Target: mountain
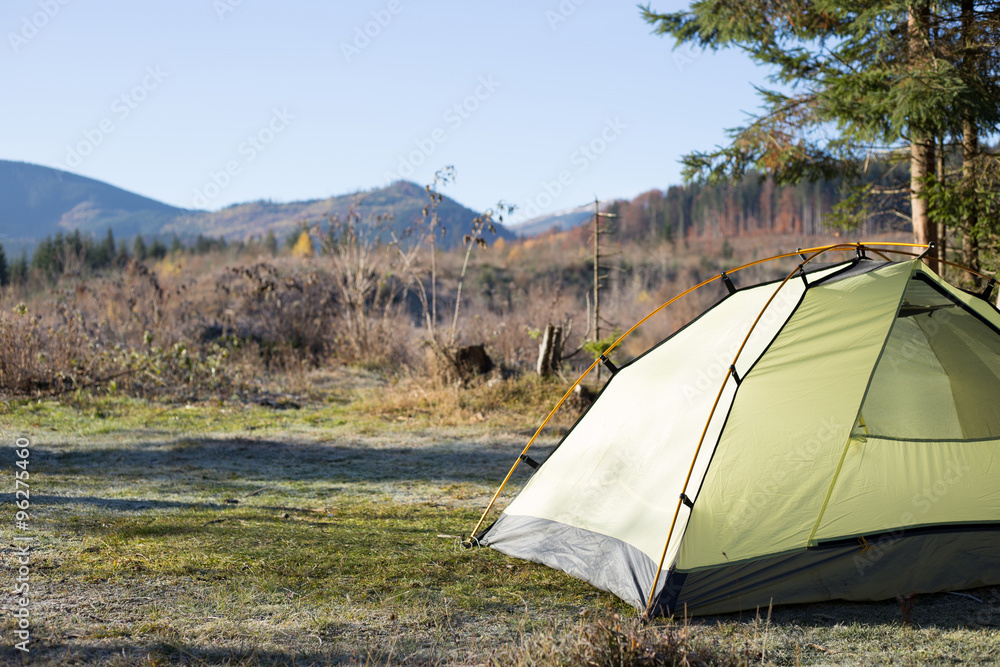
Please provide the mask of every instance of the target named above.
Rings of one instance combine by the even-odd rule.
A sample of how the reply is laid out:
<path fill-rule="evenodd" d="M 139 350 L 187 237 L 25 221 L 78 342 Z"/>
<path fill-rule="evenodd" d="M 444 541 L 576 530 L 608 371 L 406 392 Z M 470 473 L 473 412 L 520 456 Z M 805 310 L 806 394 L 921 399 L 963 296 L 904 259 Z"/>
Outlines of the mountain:
<path fill-rule="evenodd" d="M 141 234 L 148 236 L 169 236 L 176 234 L 183 239 L 194 239 L 198 234 L 235 240 L 266 234 L 269 229 L 280 235 L 290 233 L 303 222 L 323 222 L 331 213 L 344 217 L 354 202 L 363 219 L 389 215 L 387 226 L 402 239 L 406 229 L 419 222 L 429 199 L 424 188 L 412 182 L 399 181 L 380 189 L 302 202 L 280 203 L 261 201 L 233 205 L 215 212 L 178 208 L 87 177 L 28 163 L 0 160 L 0 239 L 10 256 L 24 248 L 32 249 L 46 236 L 75 231 L 102 236 L 109 227 L 119 239 Z M 436 210 L 444 233 L 441 243 L 445 246 L 460 245 L 477 213 L 445 196 Z M 511 239 L 516 236 L 497 224 L 497 237 Z"/>
<path fill-rule="evenodd" d="M 387 231 L 392 230 L 398 238 L 404 238 L 408 229 L 421 221 L 423 208 L 429 203 L 425 188 L 409 181 L 397 181 L 387 187 L 323 199 L 281 204 L 261 201 L 233 205 L 215 212 L 194 212 L 177 217 L 162 228 L 162 233 L 171 234 L 176 233 L 183 238 L 201 234 L 234 238 L 245 238 L 266 233 L 269 228 L 281 237 L 298 228 L 302 222 L 317 223 L 334 214 L 344 218 L 353 204 L 363 220 L 387 214 L 392 217 L 386 224 Z M 437 214 L 444 233 L 442 244 L 449 247 L 461 244 L 477 213 L 445 196 L 437 207 Z M 497 225 L 497 238 L 512 239 L 517 237 L 501 225 Z"/>
<path fill-rule="evenodd" d="M 110 226 L 119 238 L 141 234 L 155 234 L 166 224 L 186 211 L 89 178 L 62 171 L 28 163 L 0 160 L 0 241 L 10 250 L 34 246 L 47 235 L 75 230 L 102 235 Z"/>
<path fill-rule="evenodd" d="M 528 237 L 541 235 L 554 230 L 563 231 L 579 226 L 593 219 L 593 204 L 588 204 L 572 208 L 565 209 L 533 218 L 510 226 L 510 231 L 520 237 Z M 601 211 L 607 210 L 607 204 L 600 204 Z"/>

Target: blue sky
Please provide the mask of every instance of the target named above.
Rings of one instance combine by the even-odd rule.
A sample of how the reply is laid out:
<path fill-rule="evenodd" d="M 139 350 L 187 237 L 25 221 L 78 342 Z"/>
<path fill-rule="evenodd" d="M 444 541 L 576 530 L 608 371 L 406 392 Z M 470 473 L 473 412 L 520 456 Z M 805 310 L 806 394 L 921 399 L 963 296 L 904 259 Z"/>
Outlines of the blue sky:
<path fill-rule="evenodd" d="M 347 2 L 236 0 L 6 0 L 0 9 L 4 40 L 0 52 L 4 96 L 0 117 L 6 131 L 0 158 L 32 162 L 92 177 L 178 206 L 214 209 L 242 201 L 315 199 L 383 185 L 399 176 L 425 185 L 443 165 L 455 165 L 458 179 L 443 191 L 469 207 L 483 209 L 502 199 L 520 205 L 519 219 L 606 198 L 627 197 L 680 182 L 679 156 L 724 141 L 723 129 L 736 125 L 757 106 L 751 82 L 762 83 L 766 74 L 738 52 L 700 53 L 651 34 L 634 4 L 593 0 L 516 1 L 490 4 L 446 1 L 374 0 Z M 686 3 L 657 2 L 655 10 L 679 9 Z"/>

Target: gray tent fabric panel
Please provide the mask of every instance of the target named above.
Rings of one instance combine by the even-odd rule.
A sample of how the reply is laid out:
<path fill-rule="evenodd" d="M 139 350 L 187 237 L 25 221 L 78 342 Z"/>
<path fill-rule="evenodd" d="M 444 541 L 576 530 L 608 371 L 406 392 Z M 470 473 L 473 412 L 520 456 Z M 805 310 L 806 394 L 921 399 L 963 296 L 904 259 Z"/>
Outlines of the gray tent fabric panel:
<path fill-rule="evenodd" d="M 892 533 L 868 539 L 869 547 L 863 554 L 861 543 L 817 547 L 799 552 L 689 573 L 670 572 L 668 584 L 656 602 L 654 614 L 701 615 L 765 609 L 771 604 L 780 605 L 838 599 L 864 601 L 891 599 L 899 594 L 940 592 L 1000 584 L 1000 526 L 973 526 L 918 534 Z"/>
<path fill-rule="evenodd" d="M 657 564 L 636 548 L 618 539 L 546 519 L 524 516 L 503 514 L 479 539 L 481 545 L 491 547 L 507 555 L 543 564 L 563 571 L 617 596 L 638 609 L 646 608 L 646 598 L 654 580 Z"/>

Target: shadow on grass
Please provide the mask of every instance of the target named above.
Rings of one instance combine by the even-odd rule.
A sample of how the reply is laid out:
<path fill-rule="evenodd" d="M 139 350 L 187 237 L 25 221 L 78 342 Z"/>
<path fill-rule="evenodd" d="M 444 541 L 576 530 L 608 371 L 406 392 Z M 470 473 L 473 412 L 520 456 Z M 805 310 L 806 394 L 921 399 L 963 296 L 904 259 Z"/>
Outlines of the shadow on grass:
<path fill-rule="evenodd" d="M 237 438 L 182 438 L 177 440 L 137 441 L 125 447 L 100 447 L 59 451 L 58 446 L 33 449 L 33 470 L 50 474 L 84 474 L 95 471 L 153 480 L 191 478 L 232 478 L 280 481 L 379 482 L 419 481 L 426 482 L 499 482 L 516 459 L 522 447 L 460 443 L 402 446 L 361 443 L 344 444 L 303 443 Z M 552 450 L 552 446 L 537 446 L 531 451 L 534 458 L 544 460 Z M 517 476 L 526 478 L 531 470 L 521 465 Z"/>
<path fill-rule="evenodd" d="M 744 611 L 740 613 L 690 618 L 689 622 L 702 625 L 722 625 L 760 621 L 774 626 L 790 628 L 794 627 L 877 626 L 904 626 L 904 615 L 899 602 L 895 600 L 871 601 L 835 601 L 779 606 Z M 913 606 L 909 613 L 912 628 L 969 629 L 1000 628 L 1000 587 L 993 586 L 952 593 L 921 594 L 913 597 Z M 659 623 L 667 622 L 660 618 Z"/>
<path fill-rule="evenodd" d="M 160 664 L 165 661 L 169 664 L 180 664 L 193 666 L 210 665 L 239 665 L 247 667 L 270 665 L 335 665 L 353 663 L 366 664 L 366 656 L 336 650 L 292 652 L 259 649 L 217 648 L 182 644 L 160 643 L 144 646 L 132 643 L 96 644 L 82 642 L 64 643 L 47 643 L 35 642 L 30 645 L 30 653 L 26 654 L 11 647 L 4 647 L 0 652 L 0 663 L 7 665 L 27 664 L 38 665 L 90 664 Z M 380 661 L 375 654 L 373 662 L 378 665 Z"/>
<path fill-rule="evenodd" d="M 118 511 L 141 511 L 149 509 L 192 509 L 211 510 L 228 509 L 230 505 L 204 502 L 189 502 L 141 499 L 118 499 L 89 496 L 68 496 L 33 494 L 30 499 L 35 506 L 52 505 L 90 505 Z M 13 503 L 15 499 L 14 494 L 0 494 L 0 504 Z"/>

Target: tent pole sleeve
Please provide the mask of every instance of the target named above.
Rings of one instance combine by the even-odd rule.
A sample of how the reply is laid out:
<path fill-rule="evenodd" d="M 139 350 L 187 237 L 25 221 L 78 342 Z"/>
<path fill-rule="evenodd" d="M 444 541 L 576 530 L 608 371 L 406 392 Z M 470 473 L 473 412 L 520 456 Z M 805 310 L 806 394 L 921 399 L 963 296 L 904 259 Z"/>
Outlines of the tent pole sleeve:
<path fill-rule="evenodd" d="M 608 368 L 613 377 L 620 370 L 603 352 L 598 359 Z"/>
<path fill-rule="evenodd" d="M 983 292 L 979 294 L 979 297 L 984 300 L 988 301 L 992 293 L 997 281 L 994 277 L 991 277 L 988 282 L 987 286 L 984 288 Z"/>
<path fill-rule="evenodd" d="M 737 289 L 732 281 L 726 272 L 722 272 L 720 276 L 724 283 L 730 295 L 736 293 Z"/>
<path fill-rule="evenodd" d="M 525 454 L 521 454 L 518 458 L 526 464 L 533 469 L 539 469 L 540 464 L 529 456 Z"/>
<path fill-rule="evenodd" d="M 799 276 L 802 280 L 804 286 L 807 290 L 810 286 L 807 275 L 804 269 L 804 264 L 800 264 L 798 267 L 798 272 Z"/>

